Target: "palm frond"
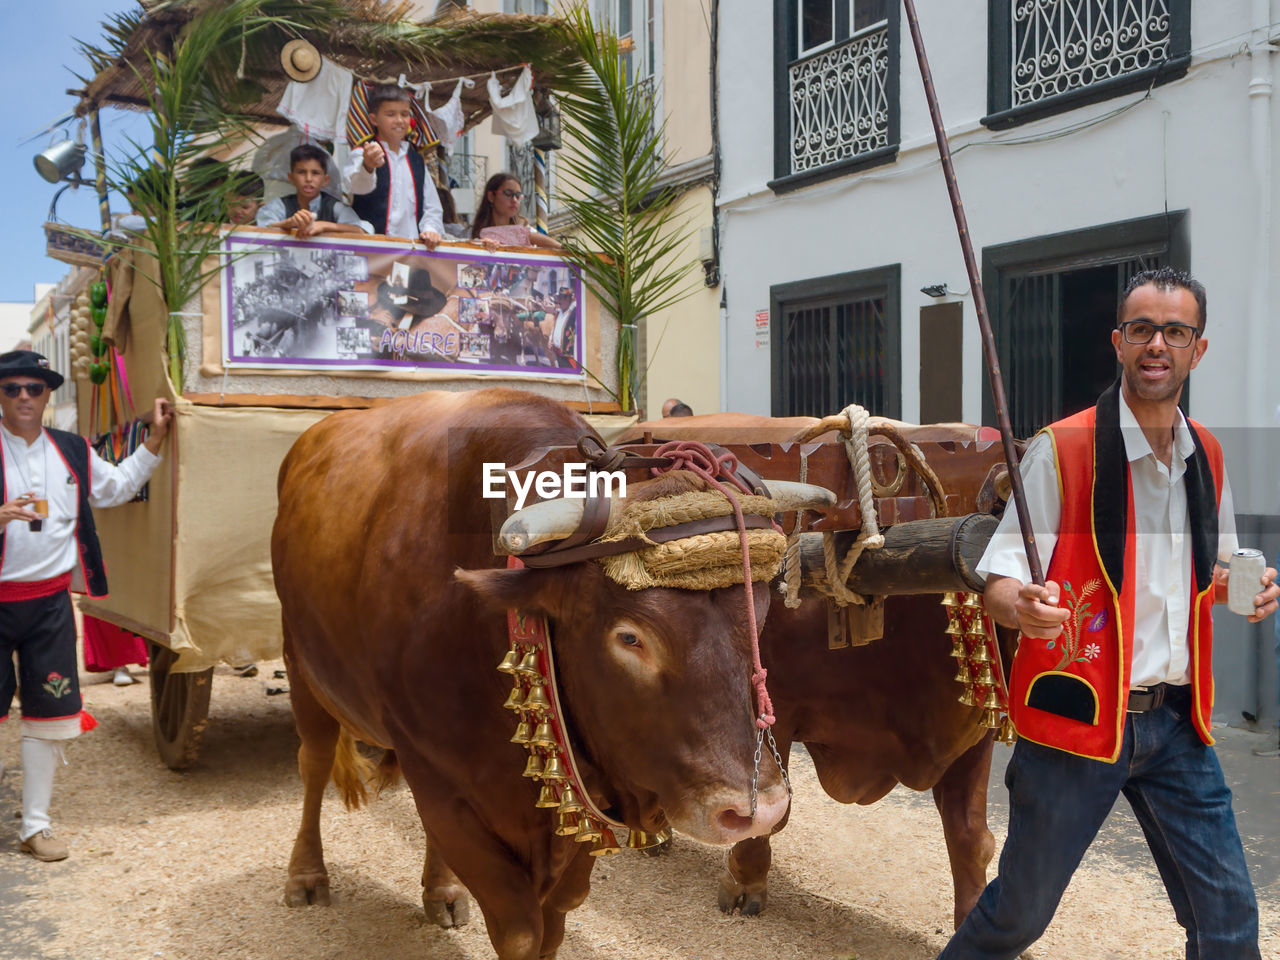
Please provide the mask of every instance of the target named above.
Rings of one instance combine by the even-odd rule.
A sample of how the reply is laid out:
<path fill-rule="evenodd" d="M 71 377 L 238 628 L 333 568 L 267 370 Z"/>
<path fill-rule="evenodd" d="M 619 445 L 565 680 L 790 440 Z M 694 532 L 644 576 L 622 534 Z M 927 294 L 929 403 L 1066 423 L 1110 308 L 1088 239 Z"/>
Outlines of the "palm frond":
<path fill-rule="evenodd" d="M 677 191 L 659 186 L 668 167 L 662 148 L 665 130 L 650 91 L 628 82 L 617 35 L 598 29 L 584 3 L 578 3 L 563 15 L 567 30 L 585 67 L 577 90 L 559 98 L 567 135 L 576 148 L 561 159 L 561 203 L 569 210 L 573 232 L 565 241 L 569 256 L 604 307 L 620 323 L 617 353 L 618 399 L 624 411 L 633 408 L 645 372 L 637 369 L 635 334 L 639 320 L 679 303 L 697 288 L 690 280 L 696 261 L 680 259 L 692 231 L 676 211 Z"/>

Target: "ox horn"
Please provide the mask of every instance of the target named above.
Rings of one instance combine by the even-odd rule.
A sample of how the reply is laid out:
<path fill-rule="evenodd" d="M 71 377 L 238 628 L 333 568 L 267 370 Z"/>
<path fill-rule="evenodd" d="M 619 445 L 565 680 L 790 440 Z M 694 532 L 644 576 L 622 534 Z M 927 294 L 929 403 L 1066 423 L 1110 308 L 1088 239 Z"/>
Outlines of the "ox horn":
<path fill-rule="evenodd" d="M 805 509 L 819 509 L 835 506 L 837 497 L 833 492 L 823 487 L 811 484 L 789 481 L 768 479 L 764 481 L 770 496 L 776 502 L 778 511 L 782 513 Z"/>
<path fill-rule="evenodd" d="M 543 501 L 525 507 L 512 514 L 502 525 L 499 535 L 499 543 L 510 553 L 518 555 L 544 542 L 565 539 L 577 530 L 584 512 L 585 500 L 563 498 Z M 614 518 L 614 512 L 620 510 L 625 501 L 612 498 L 610 506 L 610 523 Z"/>

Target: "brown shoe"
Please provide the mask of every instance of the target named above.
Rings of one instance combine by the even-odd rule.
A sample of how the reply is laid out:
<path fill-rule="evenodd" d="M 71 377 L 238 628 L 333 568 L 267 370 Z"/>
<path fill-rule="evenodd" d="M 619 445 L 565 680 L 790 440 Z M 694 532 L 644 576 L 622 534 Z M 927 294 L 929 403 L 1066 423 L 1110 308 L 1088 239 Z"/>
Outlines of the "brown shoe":
<path fill-rule="evenodd" d="M 21 842 L 21 849 L 31 855 L 38 860 L 48 862 L 64 860 L 69 857 L 69 848 L 65 843 L 55 838 L 49 829 L 44 829 Z"/>

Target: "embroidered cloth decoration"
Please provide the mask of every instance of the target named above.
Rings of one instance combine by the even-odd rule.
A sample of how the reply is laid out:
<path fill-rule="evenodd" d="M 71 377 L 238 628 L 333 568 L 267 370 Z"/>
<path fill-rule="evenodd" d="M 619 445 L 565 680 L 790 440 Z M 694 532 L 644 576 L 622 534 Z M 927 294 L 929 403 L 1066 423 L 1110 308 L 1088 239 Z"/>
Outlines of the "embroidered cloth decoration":
<path fill-rule="evenodd" d="M 279 113 L 303 130 L 309 140 L 326 140 L 345 143 L 348 135 L 346 119 L 352 94 L 353 73 L 323 57 L 319 73 L 313 80 L 303 83 L 292 81 L 288 84 L 281 99 Z"/>

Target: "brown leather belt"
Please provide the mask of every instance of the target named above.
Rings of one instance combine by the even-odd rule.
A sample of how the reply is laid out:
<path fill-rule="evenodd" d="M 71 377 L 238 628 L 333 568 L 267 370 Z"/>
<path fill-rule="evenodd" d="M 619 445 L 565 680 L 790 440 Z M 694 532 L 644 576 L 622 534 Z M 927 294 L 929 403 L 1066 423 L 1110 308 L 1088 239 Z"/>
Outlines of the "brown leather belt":
<path fill-rule="evenodd" d="M 1190 686 L 1161 683 L 1146 688 L 1132 688 L 1129 693 L 1127 713 L 1143 713 L 1155 710 L 1167 702 L 1185 702 L 1190 697 Z"/>

